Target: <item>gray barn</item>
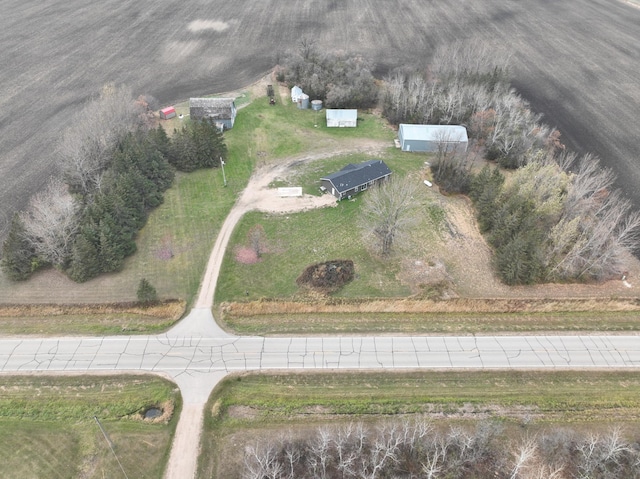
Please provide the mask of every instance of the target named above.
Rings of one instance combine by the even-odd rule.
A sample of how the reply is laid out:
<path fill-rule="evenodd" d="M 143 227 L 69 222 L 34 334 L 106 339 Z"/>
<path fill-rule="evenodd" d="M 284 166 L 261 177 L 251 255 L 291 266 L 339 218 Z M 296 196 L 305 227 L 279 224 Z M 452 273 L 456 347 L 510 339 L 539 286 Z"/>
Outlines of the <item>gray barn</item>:
<path fill-rule="evenodd" d="M 222 128 L 227 129 L 231 129 L 234 124 L 237 111 L 233 98 L 190 98 L 190 117 L 195 120 L 210 119 Z"/>
<path fill-rule="evenodd" d="M 444 148 L 448 151 L 466 151 L 468 143 L 467 129 L 463 126 L 457 125 L 430 125 L 408 124 L 400 124 L 398 134 L 398 138 L 401 145 L 402 151 L 423 152 L 437 152 L 440 148 Z"/>
<path fill-rule="evenodd" d="M 371 160 L 358 164 L 349 164 L 339 171 L 321 178 L 321 184 L 323 189 L 330 192 L 339 200 L 353 196 L 357 193 L 388 179 L 392 173 L 386 164 L 381 160 Z"/>

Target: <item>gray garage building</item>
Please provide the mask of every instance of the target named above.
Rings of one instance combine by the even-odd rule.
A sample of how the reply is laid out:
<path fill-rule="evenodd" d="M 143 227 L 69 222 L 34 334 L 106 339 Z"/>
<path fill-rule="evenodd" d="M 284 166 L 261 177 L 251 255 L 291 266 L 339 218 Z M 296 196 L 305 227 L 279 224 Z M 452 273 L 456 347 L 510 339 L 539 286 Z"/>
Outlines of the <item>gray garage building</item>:
<path fill-rule="evenodd" d="M 190 116 L 192 120 L 210 119 L 214 121 L 220 128 L 231 129 L 234 124 L 237 111 L 233 98 L 190 98 Z"/>
<path fill-rule="evenodd" d="M 326 109 L 326 121 L 327 127 L 357 127 L 357 121 L 358 109 Z"/>
<path fill-rule="evenodd" d="M 399 124 L 398 138 L 403 151 L 422 152 L 438 152 L 440 147 L 445 147 L 447 151 L 466 151 L 468 143 L 467 129 L 463 126 L 457 125 L 437 125 L 415 124 Z"/>

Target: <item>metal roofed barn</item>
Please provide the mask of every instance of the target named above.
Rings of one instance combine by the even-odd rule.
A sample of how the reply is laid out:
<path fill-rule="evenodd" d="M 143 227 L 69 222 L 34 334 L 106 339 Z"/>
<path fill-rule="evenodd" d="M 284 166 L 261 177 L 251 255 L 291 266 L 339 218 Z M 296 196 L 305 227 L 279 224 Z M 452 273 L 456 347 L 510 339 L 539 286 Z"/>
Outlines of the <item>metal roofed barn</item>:
<path fill-rule="evenodd" d="M 415 124 L 400 124 L 398 134 L 398 138 L 400 142 L 402 151 L 423 152 L 437 152 L 443 149 L 450 151 L 456 150 L 461 151 L 466 151 L 468 143 L 467 129 L 463 126 L 457 125 L 437 125 Z"/>
<path fill-rule="evenodd" d="M 214 121 L 217 125 L 221 126 L 225 129 L 229 129 L 233 127 L 237 111 L 233 98 L 190 98 L 190 116 L 192 120 L 210 119 Z"/>

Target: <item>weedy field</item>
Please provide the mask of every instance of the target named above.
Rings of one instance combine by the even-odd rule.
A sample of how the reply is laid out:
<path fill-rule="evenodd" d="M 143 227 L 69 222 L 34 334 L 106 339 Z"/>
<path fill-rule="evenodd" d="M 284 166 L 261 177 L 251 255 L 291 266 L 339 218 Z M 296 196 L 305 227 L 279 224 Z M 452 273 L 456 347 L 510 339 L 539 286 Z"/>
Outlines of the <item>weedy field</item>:
<path fill-rule="evenodd" d="M 49 176 L 57 173 L 55 147 L 62 132 L 85 102 L 108 82 L 130 85 L 136 93 L 155 95 L 163 105 L 203 94 L 235 90 L 254 81 L 277 64 L 280 52 L 297 46 L 301 38 L 313 39 L 323 50 L 356 52 L 375 62 L 380 76 L 396 65 L 426 65 L 434 50 L 453 41 L 482 43 L 511 53 L 516 86 L 551 125 L 559 127 L 569 145 L 599 154 L 606 164 L 615 168 L 627 195 L 640 205 L 638 157 L 640 152 L 635 132 L 640 93 L 637 77 L 640 10 L 628 2 L 612 0 L 572 0 L 551 4 L 544 0 L 519 1 L 487 0 L 473 2 L 376 0 L 346 2 L 299 0 L 292 2 L 249 0 L 241 4 L 220 1 L 180 3 L 152 0 L 87 2 L 78 0 L 37 3 L 5 0 L 0 21 L 0 85 L 0 237 L 15 210 L 24 206 L 29 195 L 43 186 Z"/>
<path fill-rule="evenodd" d="M 381 373 L 293 374 L 271 374 L 231 376 L 224 380 L 213 393 L 205 412 L 205 425 L 198 477 L 239 477 L 245 448 L 269 443 L 280 437 L 303 437 L 317 427 L 359 422 L 374 422 L 396 417 L 425 417 L 435 425 L 447 429 L 451 426 L 472 427 L 480 421 L 494 421 L 504 426 L 505 444 L 512 446 L 524 437 L 534 437 L 540 432 L 568 426 L 598 434 L 608 431 L 615 425 L 621 426 L 624 434 L 637 434 L 640 429 L 638 421 L 640 384 L 635 373 L 621 372 L 460 371 L 436 371 L 430 372 L 385 374 Z"/>

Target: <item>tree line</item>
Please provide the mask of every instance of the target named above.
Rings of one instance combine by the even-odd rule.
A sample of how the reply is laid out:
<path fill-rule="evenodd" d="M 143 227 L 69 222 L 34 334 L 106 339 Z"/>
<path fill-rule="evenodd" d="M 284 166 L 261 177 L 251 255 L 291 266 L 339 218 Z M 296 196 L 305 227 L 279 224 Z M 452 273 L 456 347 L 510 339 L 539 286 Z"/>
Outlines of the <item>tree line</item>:
<path fill-rule="evenodd" d="M 620 429 L 615 428 L 599 433 L 586 433 L 558 427 L 536 434 L 516 439 L 503 436 L 503 428 L 498 422 L 480 422 L 474 427 L 456 425 L 445 429 L 423 418 L 386 421 L 373 426 L 360 423 L 318 428 L 306 436 L 300 435 L 268 439 L 245 448 L 243 467 L 241 474 L 242 479 L 284 479 L 317 478 L 322 479 L 445 478 L 564 479 L 584 478 L 613 479 L 636 477 L 640 474 L 640 445 L 638 441 L 625 438 Z"/>
<path fill-rule="evenodd" d="M 297 85 L 313 100 L 322 100 L 328 108 L 366 108 L 374 106 L 377 102 L 378 96 L 378 91 L 372 71 L 372 63 L 360 56 L 351 56 L 326 52 L 321 51 L 313 41 L 308 39 L 302 39 L 298 48 L 284 52 L 280 57 L 276 76 L 279 81 L 287 83 L 289 87 Z"/>
<path fill-rule="evenodd" d="M 136 251 L 135 237 L 146 221 L 149 212 L 163 202 L 164 193 L 172 184 L 176 170 L 185 171 L 218 166 L 227 153 L 222 134 L 212 122 L 188 122 L 170 138 L 161 126 L 155 127 L 150 99 L 141 96 L 134 102 L 130 89 L 107 86 L 96 99 L 88 103 L 72 126 L 64 133 L 58 152 L 63 178 L 52 178 L 44 189 L 32 197 L 26 210 L 14 216 L 9 233 L 3 245 L 3 254 L 0 266 L 12 280 L 24 280 L 41 267 L 52 266 L 64 271 L 74 281 L 83 282 L 100 274 L 120 270 L 126 257 Z"/>
<path fill-rule="evenodd" d="M 553 281 L 602 280 L 624 274 L 626 258 L 636 249 L 640 227 L 640 216 L 613 186 L 615 176 L 610 169 L 602 168 L 598 159 L 588 154 L 581 157 L 566 150 L 560 139 L 560 133 L 542 122 L 541 116 L 532 112 L 528 104 L 510 86 L 507 58 L 486 49 L 481 45 L 461 46 L 455 44 L 438 51 L 427 71 L 396 71 L 385 82 L 382 97 L 384 113 L 391 122 L 459 124 L 466 125 L 473 145 L 469 152 L 451 151 L 444 140 L 431 167 L 436 183 L 447 193 L 468 194 L 474 203 L 480 228 L 493 248 L 496 271 L 506 284 L 528 284 Z M 496 165 L 478 172 L 473 169 L 478 155 Z M 498 167 L 516 171 L 505 176 Z"/>

